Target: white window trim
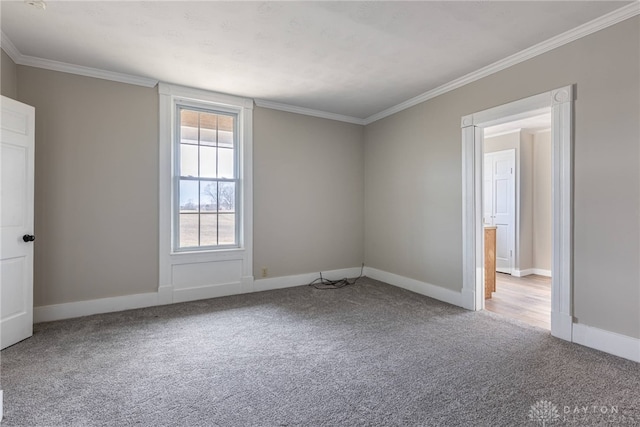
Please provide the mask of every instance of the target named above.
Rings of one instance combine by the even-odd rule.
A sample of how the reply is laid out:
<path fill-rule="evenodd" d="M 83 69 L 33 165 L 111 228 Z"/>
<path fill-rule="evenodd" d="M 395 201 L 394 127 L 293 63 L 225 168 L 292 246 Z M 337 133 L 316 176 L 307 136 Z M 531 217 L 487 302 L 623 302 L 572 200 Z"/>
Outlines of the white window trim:
<path fill-rule="evenodd" d="M 236 243 L 228 245 L 219 245 L 201 248 L 199 247 L 189 247 L 179 248 L 176 246 L 179 239 L 179 228 L 176 226 L 179 222 L 176 216 L 177 206 L 179 199 L 179 195 L 174 191 L 172 195 L 172 253 L 216 251 L 231 249 L 237 249 L 242 247 L 240 232 L 242 228 L 242 211 L 244 204 L 242 200 L 242 185 L 238 185 L 236 189 L 238 197 L 236 199 L 235 212 L 237 228 L 234 231 Z M 230 107 L 225 105 L 206 103 L 199 101 L 188 100 L 183 97 L 175 97 L 173 105 L 172 116 L 173 124 L 172 131 L 173 138 L 178 138 L 180 133 L 177 127 L 178 120 L 177 115 L 178 108 L 182 108 L 200 110 L 205 110 L 212 113 L 220 113 L 233 114 L 236 118 L 236 128 L 234 132 L 237 134 L 234 149 L 239 154 L 239 146 L 241 142 L 240 127 L 242 123 L 241 115 L 242 107 Z M 173 169 L 172 184 L 179 182 L 179 160 L 180 145 L 174 140 L 172 140 L 173 153 L 172 164 Z M 241 184 L 240 176 L 241 170 L 238 163 L 234 178 L 238 179 L 238 184 Z M 236 160 L 241 162 L 241 155 L 238 155 Z"/>
<path fill-rule="evenodd" d="M 252 174 L 253 100 L 229 95 L 163 83 L 158 84 L 159 99 L 159 289 L 160 304 L 246 292 L 252 288 L 253 220 L 253 179 Z M 173 223 L 172 219 L 173 203 L 173 167 L 175 159 L 173 140 L 175 133 L 175 123 L 174 116 L 177 103 L 203 106 L 237 113 L 239 121 L 238 134 L 239 165 L 238 176 L 240 184 L 240 222 L 238 247 L 188 251 L 173 251 Z M 207 284 L 194 283 L 192 287 L 182 281 L 180 287 L 174 286 L 174 266 L 202 265 L 204 263 L 219 263 L 222 267 L 225 262 L 241 262 L 241 273 L 239 277 L 230 279 L 228 273 L 221 283 L 212 277 L 212 282 Z"/>

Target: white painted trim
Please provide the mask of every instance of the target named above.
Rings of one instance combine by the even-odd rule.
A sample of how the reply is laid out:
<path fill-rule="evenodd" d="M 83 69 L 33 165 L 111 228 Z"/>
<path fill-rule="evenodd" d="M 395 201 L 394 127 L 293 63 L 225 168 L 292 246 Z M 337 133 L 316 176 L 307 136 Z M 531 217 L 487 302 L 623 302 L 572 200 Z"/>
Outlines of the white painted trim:
<path fill-rule="evenodd" d="M 532 269 L 523 269 L 525 270 L 514 269 L 512 273 L 512 276 L 517 277 L 524 277 L 533 274 Z"/>
<path fill-rule="evenodd" d="M 251 291 L 253 282 L 252 270 L 253 242 L 253 99 L 163 83 L 158 84 L 159 99 L 159 274 L 158 295 L 163 304 L 188 300 L 214 297 Z M 238 115 L 240 125 L 239 138 L 240 167 L 239 172 L 241 206 L 239 238 L 240 247 L 207 251 L 177 252 L 172 251 L 173 225 L 172 217 L 174 194 L 172 194 L 173 168 L 175 151 L 173 145 L 175 108 L 177 103 L 204 106 L 232 111 Z M 212 285 L 173 288 L 173 266 L 189 264 L 221 262 L 240 261 L 242 269 L 232 283 L 216 283 L 215 278 L 211 278 Z"/>
<path fill-rule="evenodd" d="M 551 334 L 571 342 L 572 301 L 572 187 L 573 113 L 573 86 L 567 86 L 558 89 L 469 115 L 462 118 L 462 143 L 463 243 L 463 295 L 476 294 L 474 309 L 479 311 L 484 305 L 477 294 L 483 290 L 482 278 L 483 269 L 482 232 L 481 228 L 482 216 L 478 209 L 482 200 L 482 166 L 477 163 L 478 156 L 482 157 L 482 128 L 514 119 L 537 115 L 540 110 L 551 108 L 552 122 L 553 178 L 553 237 L 552 294 L 551 309 L 552 313 Z"/>
<path fill-rule="evenodd" d="M 573 321 L 572 315 L 552 310 L 550 314 L 550 318 L 551 334 L 556 337 L 560 338 L 567 341 L 572 341 Z"/>
<path fill-rule="evenodd" d="M 217 285 L 212 285 L 181 289 L 174 289 L 170 286 L 164 286 L 159 288 L 158 292 L 138 294 L 42 306 L 34 308 L 34 321 L 38 323 L 79 317 L 97 314 L 121 311 L 182 302 L 214 298 L 226 296 L 306 285 L 320 276 L 318 272 L 304 274 L 263 279 L 254 281 L 252 276 L 246 276 L 239 282 Z M 353 267 L 322 272 L 323 277 L 334 280 L 344 278 L 354 278 L 359 276 L 362 267 Z"/>
<path fill-rule="evenodd" d="M 439 286 L 384 271 L 369 267 L 365 267 L 364 272 L 365 276 L 384 282 L 388 284 L 415 292 L 456 306 L 463 307 L 463 300 L 462 293 L 458 292 Z"/>
<path fill-rule="evenodd" d="M 38 323 L 85 316 L 147 307 L 159 305 L 158 293 L 149 293 L 137 294 L 115 297 L 97 299 L 34 307 L 34 322 Z"/>
<path fill-rule="evenodd" d="M 101 79 L 123 83 L 146 87 L 150 88 L 155 87 L 158 81 L 154 79 L 94 68 L 77 65 L 29 56 L 21 55 L 16 64 L 72 74 Z"/>
<path fill-rule="evenodd" d="M 344 122 L 360 125 L 365 125 L 365 120 L 360 118 L 322 111 L 286 104 L 263 100 L 255 99 L 256 105 L 260 107 L 294 113 Z"/>
<path fill-rule="evenodd" d="M 24 55 L 18 50 L 4 32 L 1 33 L 1 41 L 2 47 L 5 51 L 17 65 L 21 65 L 61 72 L 112 81 L 146 87 L 155 87 L 159 80 L 150 78 L 110 71 L 51 60 L 32 56 Z"/>
<path fill-rule="evenodd" d="M 256 292 L 277 289 L 307 285 L 320 276 L 318 272 L 295 275 L 260 279 L 255 280 L 253 286 L 253 291 Z M 360 267 L 341 269 L 322 272 L 322 277 L 331 280 L 338 280 L 343 278 L 347 278 L 351 279 L 359 276 L 361 269 Z"/>
<path fill-rule="evenodd" d="M 472 124 L 484 128 L 502 124 L 530 117 L 535 117 L 544 114 L 549 114 L 551 111 L 550 107 L 552 101 L 551 96 L 551 92 L 547 92 L 536 95 L 517 101 L 520 107 L 517 111 L 513 109 L 513 103 L 509 103 L 478 112 L 471 115 Z"/>
<path fill-rule="evenodd" d="M 573 119 L 573 106 L 574 98 L 572 85 L 551 91 L 552 105 L 551 145 L 552 151 L 552 220 L 553 224 L 552 233 L 552 269 L 554 273 L 552 277 L 552 286 L 551 311 L 559 318 L 566 316 L 572 317 L 573 255 Z M 558 330 L 554 331 L 552 322 L 552 335 L 567 340 L 571 340 L 571 335 L 559 335 L 567 332 Z"/>
<path fill-rule="evenodd" d="M 161 95 L 167 95 L 185 100 L 190 100 L 198 102 L 208 102 L 215 105 L 233 106 L 236 110 L 240 107 L 248 109 L 253 109 L 254 104 L 252 99 L 219 92 L 210 91 L 201 89 L 159 82 L 158 85 L 158 93 Z"/>
<path fill-rule="evenodd" d="M 368 117 L 364 119 L 317 110 L 264 100 L 256 100 L 257 106 L 356 124 L 366 125 L 401 111 L 515 65 L 603 29 L 640 14 L 640 3 L 636 1 L 566 32 L 482 68 Z M 158 81 L 154 79 L 107 71 L 23 55 L 18 50 L 3 32 L 0 45 L 16 64 L 25 65 L 59 71 L 150 87 L 155 86 Z"/>
<path fill-rule="evenodd" d="M 537 275 L 548 277 L 552 277 L 552 271 L 550 270 L 534 268 L 532 270 L 532 274 Z"/>
<path fill-rule="evenodd" d="M 3 417 L 3 390 L 0 390 L 0 422 L 2 421 Z"/>
<path fill-rule="evenodd" d="M 233 283 L 201 286 L 183 289 L 174 289 L 172 293 L 172 302 L 177 303 L 221 297 L 225 296 L 236 295 L 245 293 L 242 286 L 242 282 L 237 282 Z"/>
<path fill-rule="evenodd" d="M 242 283 L 233 283 L 225 285 L 207 286 L 176 291 L 161 288 L 158 293 L 148 293 L 44 306 L 34 308 L 34 322 L 53 321 L 104 313 L 162 305 L 168 302 L 162 298 L 164 293 L 171 292 L 171 301 L 182 302 L 246 293 L 248 289 L 255 292 L 307 285 L 313 280 L 319 277 L 319 273 L 308 273 L 304 274 L 256 280 L 249 284 L 244 277 Z M 640 340 L 580 324 L 571 324 L 571 316 L 564 316 L 560 319 L 552 313 L 552 324 L 558 324 L 570 334 L 573 325 L 573 342 L 634 361 L 640 362 Z M 363 272 L 365 276 L 445 302 L 465 308 L 464 290 L 460 293 L 438 286 L 386 272 L 366 266 Z M 324 272 L 322 276 L 330 279 L 355 278 L 360 274 L 360 266 Z M 2 410 L 2 390 L 0 390 L 0 415 Z"/>
<path fill-rule="evenodd" d="M 616 24 L 627 19 L 640 14 L 640 3 L 636 1 L 568 31 L 482 68 L 401 103 L 365 118 L 363 123 L 366 125 L 409 108 L 433 98 L 471 83 L 545 53 L 581 38 Z"/>
<path fill-rule="evenodd" d="M 463 217 L 462 231 L 463 239 L 462 245 L 463 251 L 463 284 L 462 295 L 464 296 L 463 307 L 472 310 L 479 310 L 484 309 L 484 254 L 482 241 L 477 238 L 481 235 L 482 223 L 477 221 L 476 218 L 482 218 L 482 199 L 477 196 L 482 194 L 480 181 L 474 178 L 481 170 L 483 159 L 483 152 L 482 145 L 474 142 L 482 139 L 482 130 L 472 125 L 473 121 L 472 116 L 466 116 L 461 119 L 462 125 L 462 195 Z M 467 268 L 465 266 L 475 266 Z"/>
<path fill-rule="evenodd" d="M 540 269 L 534 268 L 529 268 L 531 269 L 526 269 L 522 270 L 514 269 L 512 275 L 516 277 L 524 277 L 530 275 L 538 275 L 548 277 L 552 277 L 551 271 L 549 270 Z"/>
<path fill-rule="evenodd" d="M 578 344 L 582 345 L 640 363 L 640 339 L 634 338 L 600 329 L 578 323 L 573 323 L 573 341 Z"/>
<path fill-rule="evenodd" d="M 22 55 L 12 42 L 4 32 L 0 30 L 0 46 L 11 59 L 17 64 L 19 59 Z"/>

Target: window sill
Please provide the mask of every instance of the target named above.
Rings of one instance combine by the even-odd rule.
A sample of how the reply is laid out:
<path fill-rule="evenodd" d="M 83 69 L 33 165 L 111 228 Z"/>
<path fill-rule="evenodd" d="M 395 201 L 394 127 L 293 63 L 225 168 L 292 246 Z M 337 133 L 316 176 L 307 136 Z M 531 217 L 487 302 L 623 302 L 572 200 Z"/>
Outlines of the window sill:
<path fill-rule="evenodd" d="M 217 249 L 198 251 L 172 252 L 170 253 L 170 257 L 173 263 L 208 262 L 211 261 L 236 260 L 244 259 L 247 252 L 246 248 L 230 248 L 228 249 Z"/>

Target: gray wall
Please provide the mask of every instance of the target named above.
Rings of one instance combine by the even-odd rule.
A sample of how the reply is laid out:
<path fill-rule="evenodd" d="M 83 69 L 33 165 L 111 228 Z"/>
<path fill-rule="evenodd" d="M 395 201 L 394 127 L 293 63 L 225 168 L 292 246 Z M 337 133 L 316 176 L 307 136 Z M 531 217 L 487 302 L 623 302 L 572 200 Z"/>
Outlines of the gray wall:
<path fill-rule="evenodd" d="M 357 158 L 363 139 L 359 127 L 256 108 L 255 141 L 255 267 L 267 266 L 272 276 L 354 266 L 360 262 L 363 246 L 356 241 L 362 234 L 358 217 L 364 184 L 364 254 L 367 265 L 455 290 L 461 290 L 461 116 L 570 84 L 578 84 L 575 117 L 574 314 L 580 323 L 640 338 L 640 248 L 639 133 L 640 18 L 636 17 L 374 123 L 364 129 L 364 166 Z M 36 263 L 35 304 L 41 305 L 155 291 L 158 271 L 157 162 L 158 99 L 156 90 L 19 66 L 17 75 L 19 100 L 35 106 L 37 119 L 36 139 Z"/>
<path fill-rule="evenodd" d="M 364 239 L 363 219 L 364 193 L 363 126 L 350 124 L 256 107 L 254 114 L 254 275 L 260 279 L 262 267 L 267 267 L 270 276 L 281 276 L 360 266 L 364 259 L 363 247 Z"/>
<path fill-rule="evenodd" d="M 367 266 L 459 291 L 462 283 L 461 252 L 461 161 L 460 118 L 457 113 L 458 107 L 449 102 L 427 102 L 366 126 L 365 131 L 365 262 Z"/>
<path fill-rule="evenodd" d="M 1 95 L 6 96 L 13 99 L 17 99 L 17 66 L 9 56 L 4 52 L 6 51 L 0 49 L 1 54 L 0 65 L 1 66 L 0 73 L 0 89 Z"/>
<path fill-rule="evenodd" d="M 157 291 L 158 282 L 158 90 L 29 67 L 18 66 L 19 100 L 36 107 L 36 168 L 35 231 L 38 237 L 35 253 L 34 301 L 37 306 Z M 363 127 L 322 119 L 256 108 L 254 114 L 254 241 L 255 277 L 259 278 L 262 265 L 268 268 L 270 277 L 359 266 L 363 259 Z"/>
<path fill-rule="evenodd" d="M 533 205 L 534 209 L 533 222 L 533 267 L 537 269 L 548 270 L 552 270 L 552 192 L 551 135 L 549 131 L 546 132 L 533 134 L 533 162 L 534 168 Z"/>
<path fill-rule="evenodd" d="M 635 17 L 369 125 L 365 129 L 365 260 L 367 265 L 458 291 L 462 286 L 461 187 L 461 139 L 460 120 L 462 116 L 570 84 L 577 84 L 577 97 L 575 105 L 574 268 L 574 314 L 577 322 L 634 337 L 640 337 L 640 220 L 640 173 L 639 133 L 640 17 Z"/>
<path fill-rule="evenodd" d="M 18 75 L 19 100 L 36 107 L 35 231 L 37 238 L 35 249 L 34 304 L 37 306 L 156 291 L 158 281 L 158 90 L 28 67 L 19 66 Z"/>
<path fill-rule="evenodd" d="M 534 215 L 535 214 L 533 201 L 534 191 L 534 184 L 533 143 L 533 135 L 520 131 L 519 177 L 520 185 L 519 203 L 520 201 L 518 224 L 519 229 L 518 256 L 517 264 L 519 270 L 526 270 L 534 267 L 533 259 Z"/>

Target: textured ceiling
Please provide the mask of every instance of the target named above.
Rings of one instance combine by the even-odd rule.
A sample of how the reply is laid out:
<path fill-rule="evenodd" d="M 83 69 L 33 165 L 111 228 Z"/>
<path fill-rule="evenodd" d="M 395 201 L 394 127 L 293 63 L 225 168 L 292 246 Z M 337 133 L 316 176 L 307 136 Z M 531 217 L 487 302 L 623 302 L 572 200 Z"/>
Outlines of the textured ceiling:
<path fill-rule="evenodd" d="M 152 78 L 162 81 L 287 104 L 359 118 L 367 117 L 624 6 L 627 2 L 599 1 L 488 2 L 275 2 L 59 1 L 49 0 L 46 10 L 39 10 L 21 1 L 1 1 L 1 28 L 21 54 L 94 68 Z"/>

